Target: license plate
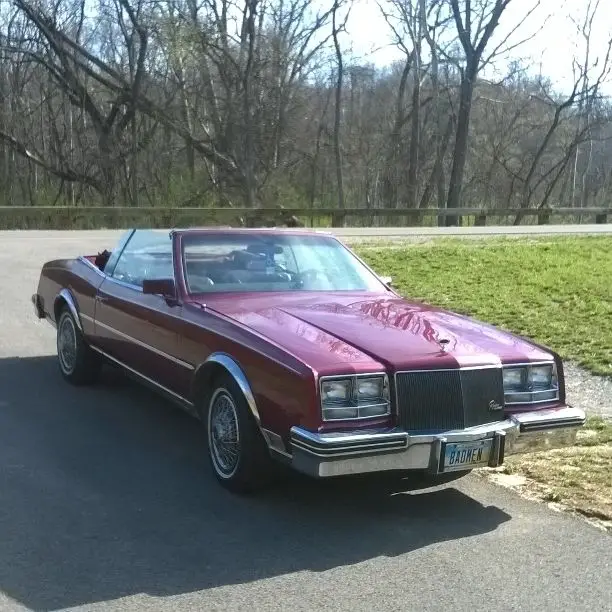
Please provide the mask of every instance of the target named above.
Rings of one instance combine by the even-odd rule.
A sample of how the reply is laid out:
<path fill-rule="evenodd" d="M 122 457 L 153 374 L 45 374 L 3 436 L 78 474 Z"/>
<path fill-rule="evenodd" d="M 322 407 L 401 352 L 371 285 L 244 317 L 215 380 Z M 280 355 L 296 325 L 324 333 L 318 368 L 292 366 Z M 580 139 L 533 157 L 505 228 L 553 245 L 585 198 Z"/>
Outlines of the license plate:
<path fill-rule="evenodd" d="M 446 472 L 472 468 L 482 466 L 488 464 L 492 445 L 492 438 L 475 442 L 449 443 L 446 445 L 444 458 L 443 471 Z"/>

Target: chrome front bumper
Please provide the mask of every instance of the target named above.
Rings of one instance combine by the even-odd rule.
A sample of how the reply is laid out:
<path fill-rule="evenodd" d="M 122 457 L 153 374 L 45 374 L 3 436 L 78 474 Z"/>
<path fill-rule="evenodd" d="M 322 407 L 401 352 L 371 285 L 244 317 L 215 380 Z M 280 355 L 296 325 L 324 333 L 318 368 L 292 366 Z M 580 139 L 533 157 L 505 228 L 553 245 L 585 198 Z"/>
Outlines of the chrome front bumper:
<path fill-rule="evenodd" d="M 398 428 L 336 433 L 316 433 L 297 427 L 291 428 L 291 463 L 297 470 L 316 477 L 326 477 L 382 471 L 399 470 L 423 470 L 435 475 L 453 470 L 443 465 L 447 445 L 466 442 L 491 441 L 487 465 L 491 467 L 502 465 L 506 455 L 543 450 L 571 445 L 574 443 L 578 429 L 585 423 L 586 416 L 583 410 L 567 406 L 560 408 L 528 412 L 510 416 L 505 420 L 474 427 L 431 434 L 413 434 Z M 462 468 L 481 467 L 482 464 Z"/>

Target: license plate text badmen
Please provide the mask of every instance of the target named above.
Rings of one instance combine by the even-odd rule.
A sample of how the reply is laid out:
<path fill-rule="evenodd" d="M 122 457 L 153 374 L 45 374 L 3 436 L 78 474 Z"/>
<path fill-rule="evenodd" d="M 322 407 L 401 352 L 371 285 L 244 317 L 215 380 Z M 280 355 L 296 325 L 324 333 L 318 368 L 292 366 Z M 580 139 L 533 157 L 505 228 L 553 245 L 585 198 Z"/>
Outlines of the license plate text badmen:
<path fill-rule="evenodd" d="M 451 451 L 448 457 L 448 461 L 447 465 L 451 466 L 456 464 L 473 463 L 477 463 L 482 461 L 482 455 L 483 447 L 478 448 L 464 449 Z"/>

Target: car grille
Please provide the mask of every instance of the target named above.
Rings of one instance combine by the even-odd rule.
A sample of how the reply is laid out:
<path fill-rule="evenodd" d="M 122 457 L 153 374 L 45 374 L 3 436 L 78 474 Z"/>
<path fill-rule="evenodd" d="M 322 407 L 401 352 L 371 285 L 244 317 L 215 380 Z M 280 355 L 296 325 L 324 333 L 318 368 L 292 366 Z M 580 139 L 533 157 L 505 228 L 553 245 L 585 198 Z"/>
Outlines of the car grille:
<path fill-rule="evenodd" d="M 497 421 L 503 419 L 503 410 L 490 410 L 490 403 L 495 402 L 500 406 L 504 406 L 503 381 L 501 368 L 400 372 L 395 376 L 397 407 L 399 424 L 407 430 L 437 430 L 458 429 Z"/>

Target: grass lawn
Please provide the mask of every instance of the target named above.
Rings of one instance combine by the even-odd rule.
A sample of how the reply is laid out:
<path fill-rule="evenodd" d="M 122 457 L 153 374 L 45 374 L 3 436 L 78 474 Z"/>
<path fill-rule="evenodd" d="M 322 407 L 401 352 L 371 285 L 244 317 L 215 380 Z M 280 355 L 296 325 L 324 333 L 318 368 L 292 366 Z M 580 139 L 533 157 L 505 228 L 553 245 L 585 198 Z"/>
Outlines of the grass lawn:
<path fill-rule="evenodd" d="M 401 294 L 481 319 L 544 344 L 558 351 L 564 359 L 570 359 L 597 374 L 612 375 L 612 237 L 579 237 L 529 240 L 516 239 L 450 240 L 399 247 L 387 246 L 362 246 L 355 249 L 380 275 L 392 275 L 394 286 Z"/>
<path fill-rule="evenodd" d="M 503 466 L 493 470 L 483 470 L 502 483 L 505 477 L 517 475 L 524 478 L 510 482 L 515 488 L 527 494 L 546 501 L 558 503 L 587 517 L 596 520 L 604 527 L 612 532 L 612 421 L 606 421 L 599 417 L 590 417 L 585 426 L 579 433 L 576 446 L 542 452 L 511 456 L 507 458 Z"/>
<path fill-rule="evenodd" d="M 572 360 L 596 374 L 612 376 L 612 237 L 577 237 L 576 238 L 457 240 L 447 240 L 397 247 L 393 245 L 361 245 L 355 249 L 379 274 L 392 276 L 395 287 L 401 294 L 477 318 L 532 339 L 558 351 L 565 360 Z M 612 423 L 591 417 L 581 433 L 576 447 L 510 457 L 500 471 L 525 478 L 525 482 L 516 488 L 526 489 L 547 501 L 559 502 L 587 516 L 597 517 L 612 531 Z"/>

